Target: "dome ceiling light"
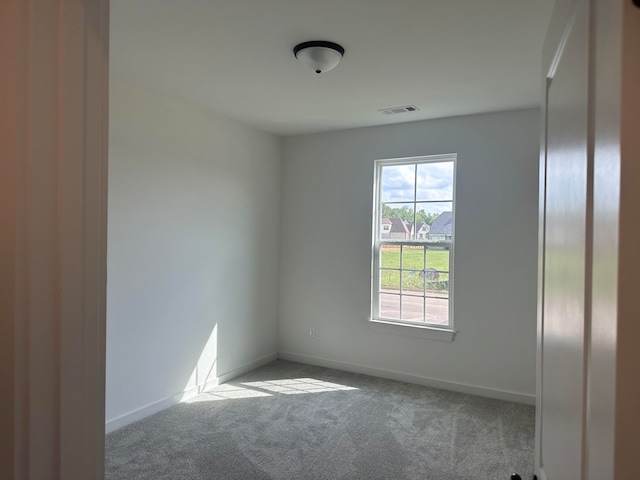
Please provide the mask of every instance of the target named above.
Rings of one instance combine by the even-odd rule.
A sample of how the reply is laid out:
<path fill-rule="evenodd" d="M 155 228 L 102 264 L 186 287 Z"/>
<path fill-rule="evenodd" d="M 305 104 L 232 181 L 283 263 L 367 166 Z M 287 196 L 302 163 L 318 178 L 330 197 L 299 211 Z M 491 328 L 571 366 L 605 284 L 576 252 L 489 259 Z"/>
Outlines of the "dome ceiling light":
<path fill-rule="evenodd" d="M 296 58 L 309 68 L 318 74 L 328 71 L 336 67 L 343 57 L 345 50 L 341 45 L 332 42 L 324 41 L 309 41 L 298 44 L 294 47 L 293 52 Z"/>

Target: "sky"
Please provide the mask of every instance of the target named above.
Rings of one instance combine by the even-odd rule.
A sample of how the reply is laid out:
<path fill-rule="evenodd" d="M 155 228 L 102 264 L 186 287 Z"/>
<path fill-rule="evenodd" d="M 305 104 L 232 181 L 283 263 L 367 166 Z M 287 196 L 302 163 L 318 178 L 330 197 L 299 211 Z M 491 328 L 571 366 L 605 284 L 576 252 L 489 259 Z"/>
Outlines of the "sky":
<path fill-rule="evenodd" d="M 414 199 L 414 184 L 417 185 L 416 196 L 416 201 L 451 201 L 453 197 L 453 161 L 441 162 L 417 164 L 417 183 L 416 180 L 416 165 L 390 165 L 382 167 L 381 192 L 381 203 L 407 201 L 407 206 L 411 207 Z M 423 209 L 428 212 L 440 213 L 444 211 L 451 211 L 451 203 L 426 203 L 417 205 L 418 211 Z M 402 204 L 390 204 L 392 208 L 402 207 Z"/>

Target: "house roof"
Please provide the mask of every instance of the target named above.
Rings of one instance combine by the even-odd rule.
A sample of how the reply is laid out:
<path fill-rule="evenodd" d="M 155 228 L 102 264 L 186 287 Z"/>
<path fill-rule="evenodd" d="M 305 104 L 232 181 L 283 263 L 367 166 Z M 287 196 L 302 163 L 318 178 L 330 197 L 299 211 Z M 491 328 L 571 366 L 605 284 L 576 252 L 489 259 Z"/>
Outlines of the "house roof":
<path fill-rule="evenodd" d="M 390 233 L 410 233 L 411 229 L 411 225 L 405 221 L 399 218 L 390 218 L 391 226 Z"/>
<path fill-rule="evenodd" d="M 441 234 L 452 235 L 452 212 L 448 212 L 443 212 L 433 221 L 431 225 L 430 234 Z"/>
<path fill-rule="evenodd" d="M 386 225 L 392 225 L 388 233 L 396 233 L 411 234 L 412 230 L 412 224 L 399 218 L 382 218 L 381 224 Z M 429 225 L 422 222 L 417 222 L 415 231 L 418 232 L 421 228 L 426 227 L 426 231 L 429 233 L 430 229 Z"/>

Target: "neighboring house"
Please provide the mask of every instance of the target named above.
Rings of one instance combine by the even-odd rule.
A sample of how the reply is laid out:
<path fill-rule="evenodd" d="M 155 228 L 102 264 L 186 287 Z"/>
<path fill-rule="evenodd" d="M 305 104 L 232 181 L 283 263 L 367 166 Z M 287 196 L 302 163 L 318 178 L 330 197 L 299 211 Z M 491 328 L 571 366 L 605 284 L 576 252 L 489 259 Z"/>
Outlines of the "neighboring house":
<path fill-rule="evenodd" d="M 428 224 L 421 222 L 417 222 L 415 232 L 412 224 L 399 218 L 383 218 L 381 222 L 382 227 L 381 238 L 386 239 L 397 240 L 424 239 L 428 238 L 429 228 L 430 228 Z"/>
<path fill-rule="evenodd" d="M 427 239 L 430 231 L 430 227 L 428 224 L 421 222 L 417 222 L 416 225 L 415 234 L 415 238 L 418 239 Z"/>
<path fill-rule="evenodd" d="M 435 242 L 444 241 L 450 241 L 452 238 L 452 212 L 443 212 L 432 222 L 430 230 L 428 234 L 428 240 Z"/>
<path fill-rule="evenodd" d="M 407 240 L 411 238 L 411 224 L 399 218 L 390 218 L 391 226 L 388 238 L 398 240 Z"/>
<path fill-rule="evenodd" d="M 390 231 L 392 226 L 392 221 L 388 218 L 383 218 L 381 222 L 381 227 L 382 225 L 381 232 L 382 238 L 389 238 Z"/>

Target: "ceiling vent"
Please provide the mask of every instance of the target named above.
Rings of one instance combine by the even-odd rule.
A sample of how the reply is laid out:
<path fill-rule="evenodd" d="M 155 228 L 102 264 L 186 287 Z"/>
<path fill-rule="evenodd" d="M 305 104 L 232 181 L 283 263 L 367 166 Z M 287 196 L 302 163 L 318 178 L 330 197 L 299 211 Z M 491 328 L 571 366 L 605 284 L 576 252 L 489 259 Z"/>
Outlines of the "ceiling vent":
<path fill-rule="evenodd" d="M 392 108 L 381 109 L 378 111 L 386 115 L 391 115 L 414 112 L 420 110 L 414 105 L 407 105 L 409 106 L 392 107 Z"/>

